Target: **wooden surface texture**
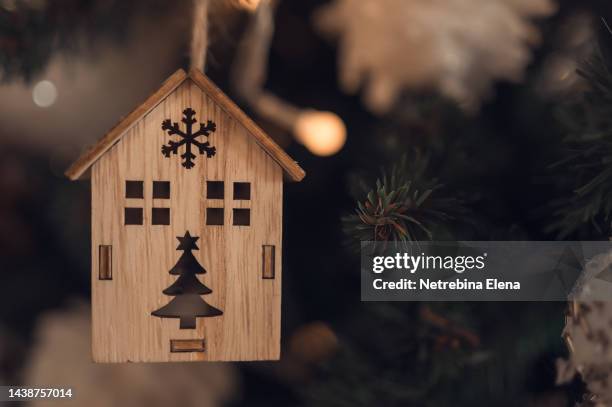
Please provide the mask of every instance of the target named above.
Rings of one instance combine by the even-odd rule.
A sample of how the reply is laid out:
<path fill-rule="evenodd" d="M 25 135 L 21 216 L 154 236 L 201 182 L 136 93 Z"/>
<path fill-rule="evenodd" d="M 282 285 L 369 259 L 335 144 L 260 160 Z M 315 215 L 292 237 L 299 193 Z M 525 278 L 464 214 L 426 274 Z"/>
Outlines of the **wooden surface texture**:
<path fill-rule="evenodd" d="M 201 86 L 188 78 L 117 138 L 117 142 L 92 165 L 92 281 L 93 357 L 99 362 L 258 360 L 278 359 L 280 352 L 280 332 L 283 170 L 263 146 L 259 137 L 253 137 L 251 126 L 246 127 L 214 97 L 202 93 Z M 197 276 L 213 293 L 201 297 L 207 303 L 223 311 L 223 316 L 197 319 L 196 329 L 179 329 L 179 319 L 152 317 L 151 312 L 172 301 L 161 292 L 175 282 L 177 277 L 168 273 L 181 255 L 176 237 L 184 235 L 186 231 L 200 238 L 197 243 L 200 249 L 192 252 L 208 273 Z M 217 129 L 207 140 L 218 150 L 213 158 L 196 154 L 195 167 L 188 170 L 181 166 L 180 152 L 167 158 L 161 154 L 161 146 L 172 138 L 160 129 L 162 121 L 168 118 L 181 125 L 182 111 L 188 107 L 194 108 L 198 122 L 214 121 Z M 99 245 L 112 245 L 112 280 L 99 280 Z M 275 245 L 275 279 L 262 279 L 262 245 Z M 203 352 L 171 352 L 170 340 L 205 340 L 206 348 Z M 143 207 L 143 225 L 124 225 L 124 207 Z M 225 181 L 224 199 L 206 199 L 206 181 Z M 144 198 L 125 198 L 125 180 L 144 181 Z M 170 181 L 170 199 L 152 199 L 152 181 Z M 250 182 L 251 200 L 233 200 L 233 182 Z M 152 208 L 170 208 L 170 225 L 151 225 Z M 208 207 L 223 208 L 224 225 L 206 225 L 205 214 Z M 250 208 L 250 226 L 233 226 L 233 208 Z"/>
<path fill-rule="evenodd" d="M 123 119 L 93 146 L 82 155 L 66 170 L 65 175 L 72 180 L 78 179 L 117 142 L 139 121 L 142 116 L 147 114 L 154 108 L 170 93 L 189 78 L 195 83 L 230 116 L 239 122 L 265 151 L 285 170 L 288 179 L 292 181 L 301 181 L 305 176 L 305 171 L 234 103 L 198 69 L 191 69 L 188 76 L 181 68 L 164 82 L 161 87 L 144 102 Z"/>

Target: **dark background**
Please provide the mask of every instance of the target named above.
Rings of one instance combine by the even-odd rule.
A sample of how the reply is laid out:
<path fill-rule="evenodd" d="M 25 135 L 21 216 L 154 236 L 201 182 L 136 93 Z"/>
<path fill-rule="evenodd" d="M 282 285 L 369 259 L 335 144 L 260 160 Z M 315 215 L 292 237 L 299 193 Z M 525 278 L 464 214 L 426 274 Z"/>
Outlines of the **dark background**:
<path fill-rule="evenodd" d="M 223 395 L 210 401 L 181 399 L 182 405 L 282 405 L 565 406 L 580 398 L 583 388 L 578 378 L 569 385 L 555 385 L 555 358 L 567 355 L 561 337 L 566 303 L 393 304 L 360 302 L 358 256 L 349 245 L 359 238 L 342 221 L 364 197 L 354 185 L 359 178 L 371 187 L 381 167 L 388 167 L 406 154 L 428 153 L 427 176 L 444 184 L 441 194 L 460 199 L 454 218 L 435 224 L 439 236 L 470 240 L 553 240 L 560 236 L 550 204 L 570 190 L 559 182 L 572 177 L 549 169 L 566 151 L 562 140 L 571 132 L 564 108 L 584 86 L 550 90 L 547 66 L 551 56 L 564 51 L 568 41 L 561 34 L 573 16 L 584 15 L 593 35 L 585 41 L 587 50 L 609 47 L 612 37 L 600 20 L 612 11 L 608 1 L 562 1 L 556 14 L 537 23 L 543 37 L 521 83 L 495 83 L 494 94 L 477 112 L 466 113 L 434 91 L 407 92 L 388 114 L 374 115 L 363 106 L 358 95 L 346 95 L 338 88 L 337 47 L 314 30 L 310 15 L 325 1 L 282 1 L 277 11 L 266 88 L 295 105 L 333 111 L 344 120 L 349 135 L 345 147 L 333 157 L 317 157 L 292 139 L 291 134 L 274 123 L 252 115 L 308 173 L 303 183 L 286 184 L 284 210 L 283 295 L 283 359 L 279 362 L 230 364 L 204 371 L 182 366 L 139 368 L 108 367 L 109 376 L 144 377 L 135 387 L 105 378 L 104 367 L 89 365 L 89 353 L 70 342 L 88 344 L 87 323 L 87 306 L 73 304 L 89 299 L 89 182 L 69 182 L 61 173 L 77 155 L 149 94 L 174 70 L 188 65 L 191 2 L 129 1 L 47 1 L 41 10 L 0 8 L 0 51 L 3 74 L 0 97 L 0 384 L 54 383 L 55 374 L 82 394 L 99 392 L 99 405 L 127 404 L 126 398 L 106 399 L 109 393 L 131 392 L 130 405 L 156 405 L 155 398 L 145 396 L 155 387 L 173 396 L 205 390 L 213 395 L 220 386 L 201 384 L 220 374 L 227 378 Z M 223 90 L 230 91 L 228 71 L 247 15 L 238 11 L 214 19 L 207 73 Z M 58 105 L 45 111 L 31 104 L 31 86 L 45 78 L 53 78 L 59 90 Z M 599 240 L 609 237 L 609 222 L 574 228 L 566 237 Z M 171 369 L 184 369 L 193 382 L 178 378 Z M 80 383 L 87 374 L 95 375 L 97 386 Z M 588 60 L 593 51 L 571 54 L 580 61 Z M 453 326 L 438 324 L 441 318 Z M 75 326 L 74 318 L 86 321 Z"/>

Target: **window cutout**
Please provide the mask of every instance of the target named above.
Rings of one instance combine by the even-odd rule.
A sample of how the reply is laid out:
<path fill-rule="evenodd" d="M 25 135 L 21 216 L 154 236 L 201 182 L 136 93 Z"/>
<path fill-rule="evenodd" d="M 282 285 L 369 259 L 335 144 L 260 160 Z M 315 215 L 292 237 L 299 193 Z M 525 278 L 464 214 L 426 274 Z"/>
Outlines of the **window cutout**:
<path fill-rule="evenodd" d="M 251 198 L 251 184 L 248 182 L 234 182 L 233 187 L 233 199 L 236 200 L 250 200 Z"/>
<path fill-rule="evenodd" d="M 152 224 L 155 225 L 170 225 L 170 208 L 152 208 Z"/>
<path fill-rule="evenodd" d="M 112 280 L 112 246 L 108 245 L 99 245 L 99 280 Z"/>
<path fill-rule="evenodd" d="M 262 267 L 262 279 L 275 279 L 275 245 L 262 245 L 262 258 L 263 262 Z"/>
<path fill-rule="evenodd" d="M 194 339 L 170 339 L 170 346 L 171 352 L 175 353 L 180 352 L 204 352 L 205 348 L 205 344 L 204 340 Z"/>
<path fill-rule="evenodd" d="M 207 198 L 210 199 L 224 199 L 224 182 L 222 181 L 207 181 Z"/>
<path fill-rule="evenodd" d="M 125 208 L 125 225 L 142 225 L 143 223 L 143 209 L 141 208 Z"/>
<path fill-rule="evenodd" d="M 144 198 L 143 185 L 143 181 L 126 181 L 126 185 L 125 196 L 127 198 L 135 198 L 140 199 Z"/>
<path fill-rule="evenodd" d="M 156 199 L 169 199 L 170 197 L 170 182 L 168 181 L 153 181 L 153 198 Z"/>
<path fill-rule="evenodd" d="M 224 209 L 222 208 L 207 208 L 206 213 L 206 224 L 209 225 L 223 225 L 224 223 Z"/>
<path fill-rule="evenodd" d="M 242 209 L 235 208 L 237 209 L 233 209 L 233 225 L 240 226 L 249 226 L 250 224 L 250 209 Z"/>

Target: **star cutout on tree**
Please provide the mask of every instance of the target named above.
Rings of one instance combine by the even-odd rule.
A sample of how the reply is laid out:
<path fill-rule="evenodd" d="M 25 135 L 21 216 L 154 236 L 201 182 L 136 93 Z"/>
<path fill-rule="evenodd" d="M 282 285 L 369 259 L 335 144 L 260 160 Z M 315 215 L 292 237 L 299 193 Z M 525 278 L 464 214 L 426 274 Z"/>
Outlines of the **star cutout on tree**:
<path fill-rule="evenodd" d="M 199 236 L 193 237 L 190 234 L 188 230 L 183 237 L 177 236 L 177 240 L 178 239 L 180 243 L 178 247 L 177 246 L 177 250 L 199 250 L 198 245 L 197 247 L 196 243 L 199 239 Z"/>
<path fill-rule="evenodd" d="M 176 155 L 180 146 L 185 145 L 185 152 L 180 156 L 184 160 L 182 166 L 189 170 L 195 166 L 194 160 L 197 156 L 192 153 L 192 145 L 198 148 L 200 155 L 205 153 L 208 159 L 216 154 L 216 148 L 210 145 L 209 141 L 203 142 L 198 141 L 196 137 L 203 136 L 207 137 L 216 130 L 216 124 L 209 119 L 206 124 L 200 123 L 200 129 L 194 132 L 192 128 L 196 120 L 194 117 L 196 112 L 191 108 L 186 108 L 183 112 L 183 117 L 181 120 L 185 125 L 185 131 L 180 130 L 178 123 L 167 119 L 162 122 L 162 130 L 167 131 L 168 135 L 177 135 L 182 138 L 178 141 L 170 140 L 167 145 L 163 145 L 161 149 L 162 154 L 166 157 L 170 157 L 171 153 Z"/>

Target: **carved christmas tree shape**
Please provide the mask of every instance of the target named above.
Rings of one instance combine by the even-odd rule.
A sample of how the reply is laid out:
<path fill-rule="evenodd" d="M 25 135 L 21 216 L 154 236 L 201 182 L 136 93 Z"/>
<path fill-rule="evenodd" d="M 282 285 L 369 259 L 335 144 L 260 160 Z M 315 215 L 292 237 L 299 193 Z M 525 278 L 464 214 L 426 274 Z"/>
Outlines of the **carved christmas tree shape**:
<path fill-rule="evenodd" d="M 166 295 L 175 297 L 168 304 L 152 312 L 151 315 L 163 318 L 180 318 L 180 329 L 196 329 L 196 317 L 212 317 L 222 315 L 223 312 L 205 302 L 200 296 L 212 293 L 212 290 L 200 282 L 196 275 L 199 274 L 205 274 L 206 270 L 201 266 L 193 255 L 192 250 L 200 250 L 195 243 L 200 237 L 192 237 L 188 230 L 183 237 L 177 237 L 180 243 L 176 250 L 182 250 L 183 253 L 175 265 L 169 272 L 172 275 L 179 275 L 178 279 L 170 286 L 162 291 Z"/>

